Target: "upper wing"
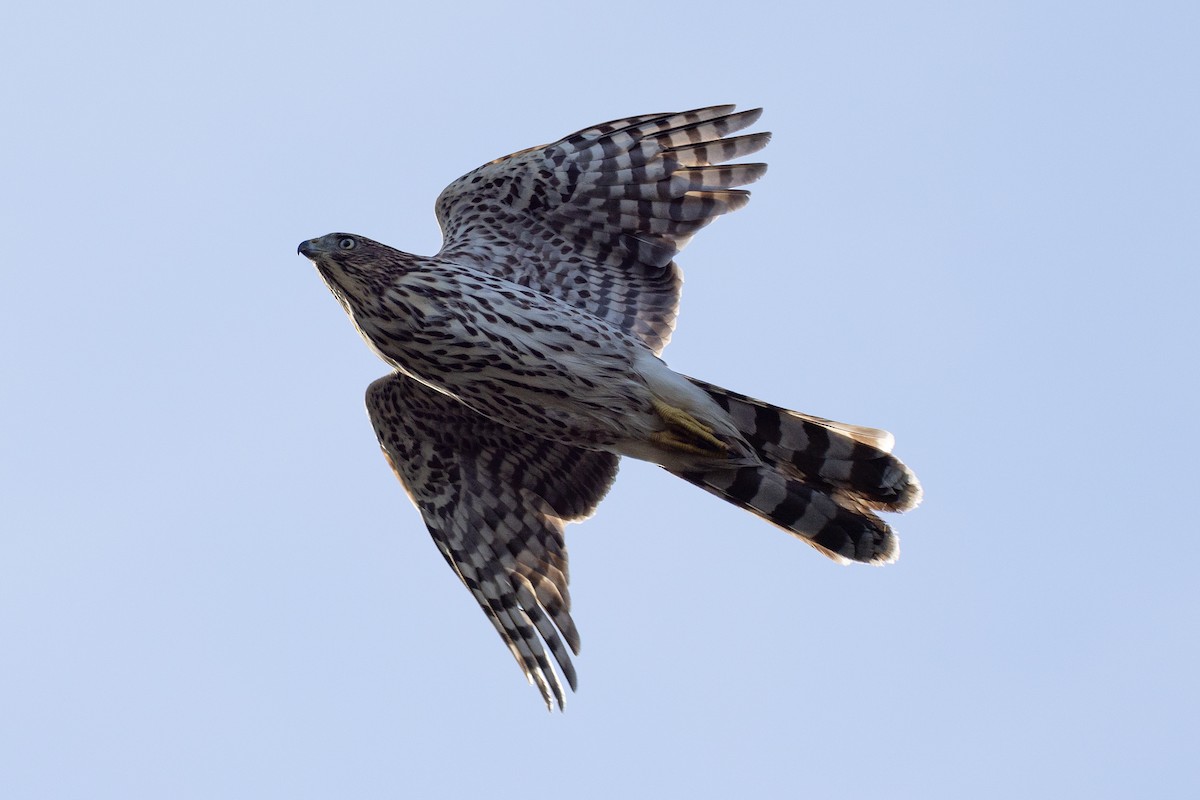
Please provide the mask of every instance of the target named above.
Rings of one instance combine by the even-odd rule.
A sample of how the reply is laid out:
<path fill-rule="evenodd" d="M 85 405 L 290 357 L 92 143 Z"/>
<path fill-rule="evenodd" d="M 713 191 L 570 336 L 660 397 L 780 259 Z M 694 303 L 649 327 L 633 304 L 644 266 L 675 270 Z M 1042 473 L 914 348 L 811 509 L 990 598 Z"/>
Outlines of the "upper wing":
<path fill-rule="evenodd" d="M 445 241 L 438 257 L 480 268 L 572 303 L 637 335 L 657 354 L 666 345 L 674 328 L 682 279 L 673 259 L 695 232 L 720 215 L 743 207 L 750 192 L 732 188 L 753 182 L 767 170 L 763 163 L 716 165 L 758 151 L 769 141 L 769 132 L 724 138 L 730 133 L 754 124 L 762 109 L 734 113 L 732 104 L 679 113 L 643 115 L 609 122 L 574 133 L 553 144 L 528 149 L 491 162 L 453 182 L 440 195 L 435 208 Z"/>
<path fill-rule="evenodd" d="M 373 382 L 366 392 L 367 409 L 384 454 L 421 513 L 438 548 L 483 609 L 529 679 L 537 685 L 548 707 L 565 704 L 562 684 L 547 658 L 542 644 L 544 640 L 571 688 L 576 688 L 576 676 L 565 644 L 577 655 L 580 641 L 570 614 L 567 555 L 563 537 L 564 522 L 589 516 L 612 485 L 618 466 L 619 457 L 540 440 L 490 422 L 457 401 L 397 372 Z"/>

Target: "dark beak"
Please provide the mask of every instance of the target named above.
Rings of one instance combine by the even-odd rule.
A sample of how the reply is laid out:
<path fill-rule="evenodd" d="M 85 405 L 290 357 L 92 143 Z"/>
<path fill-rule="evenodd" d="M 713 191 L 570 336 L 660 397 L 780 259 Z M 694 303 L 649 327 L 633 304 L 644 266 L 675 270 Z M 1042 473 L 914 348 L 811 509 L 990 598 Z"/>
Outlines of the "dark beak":
<path fill-rule="evenodd" d="M 313 240 L 307 240 L 300 244 L 297 249 L 297 253 L 311 259 L 315 253 L 315 250 L 313 246 Z"/>

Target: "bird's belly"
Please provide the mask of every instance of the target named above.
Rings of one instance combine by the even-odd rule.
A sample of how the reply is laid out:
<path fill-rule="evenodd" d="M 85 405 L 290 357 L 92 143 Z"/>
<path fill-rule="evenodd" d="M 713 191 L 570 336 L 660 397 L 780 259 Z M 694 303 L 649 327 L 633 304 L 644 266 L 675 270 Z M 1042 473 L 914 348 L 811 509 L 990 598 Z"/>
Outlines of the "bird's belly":
<path fill-rule="evenodd" d="M 609 449 L 630 435 L 631 429 L 645 427 L 642 418 L 650 415 L 650 405 L 644 386 L 624 378 L 615 378 L 601 383 L 579 380 L 579 376 L 562 376 L 550 371 L 535 371 L 519 376 L 482 373 L 443 383 L 444 388 L 474 410 L 499 423 L 545 439 L 595 449 Z"/>
<path fill-rule="evenodd" d="M 379 355 L 398 369 L 434 389 L 451 396 L 492 421 L 548 440 L 595 449 L 610 449 L 633 433 L 652 430 L 653 422 L 649 391 L 643 382 L 626 368 L 626 359 L 547 357 L 545 352 L 470 342 L 438 340 L 405 343 L 364 335 Z"/>

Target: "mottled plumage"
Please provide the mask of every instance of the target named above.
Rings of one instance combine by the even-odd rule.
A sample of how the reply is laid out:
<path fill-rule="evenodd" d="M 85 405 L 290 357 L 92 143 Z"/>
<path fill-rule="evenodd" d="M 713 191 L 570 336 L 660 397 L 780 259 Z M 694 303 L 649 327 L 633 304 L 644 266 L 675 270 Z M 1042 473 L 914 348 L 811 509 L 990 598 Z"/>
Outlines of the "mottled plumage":
<path fill-rule="evenodd" d="M 727 136 L 753 123 L 761 113 L 721 106 L 682 113 L 647 115 L 606 123 L 484 165 L 449 185 L 436 204 L 446 243 L 435 257 L 413 256 L 357 235 L 335 233 L 301 244 L 368 344 L 396 370 L 367 391 L 367 407 L 382 449 L 419 510 L 443 555 L 483 609 L 549 706 L 564 703 L 562 684 L 546 655 L 547 647 L 572 689 L 577 684 L 570 656 L 580 644 L 571 614 L 563 523 L 590 516 L 614 480 L 620 455 L 645 459 L 779 526 L 837 560 L 884 564 L 898 555 L 896 536 L 873 512 L 908 510 L 921 499 L 916 477 L 890 452 L 891 434 L 791 412 L 675 373 L 658 358 L 674 327 L 682 279 L 673 258 L 699 228 L 748 202 L 748 192 L 737 188 L 763 175 L 763 164 L 722 164 L 763 148 L 770 135 Z"/>

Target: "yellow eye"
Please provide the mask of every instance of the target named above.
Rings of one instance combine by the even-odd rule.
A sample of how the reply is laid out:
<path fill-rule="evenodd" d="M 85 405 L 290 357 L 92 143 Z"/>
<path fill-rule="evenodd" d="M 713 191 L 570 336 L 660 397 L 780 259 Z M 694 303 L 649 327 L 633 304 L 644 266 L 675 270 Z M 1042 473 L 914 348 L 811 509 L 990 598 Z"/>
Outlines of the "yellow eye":
<path fill-rule="evenodd" d="M 356 240 L 351 237 L 345 237 L 340 239 L 338 245 L 341 250 L 352 250 L 356 245 Z"/>

